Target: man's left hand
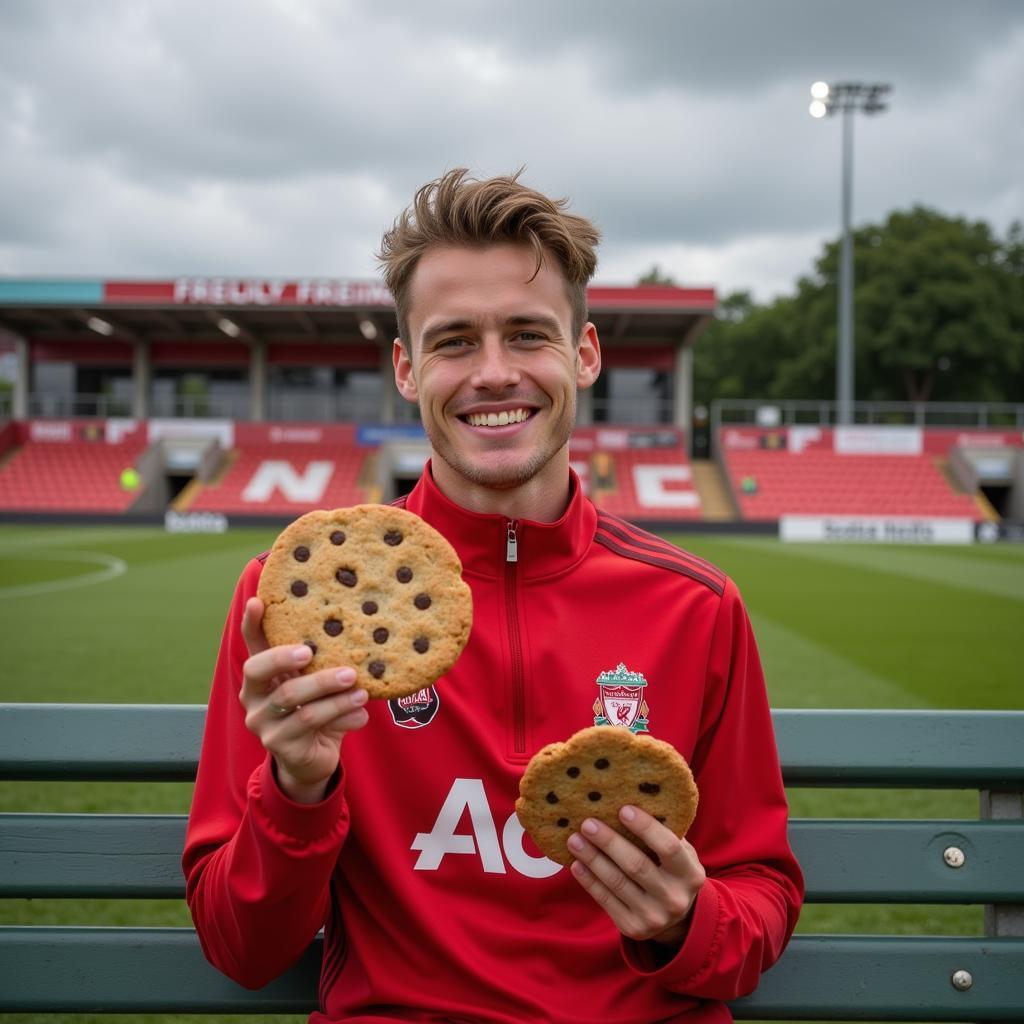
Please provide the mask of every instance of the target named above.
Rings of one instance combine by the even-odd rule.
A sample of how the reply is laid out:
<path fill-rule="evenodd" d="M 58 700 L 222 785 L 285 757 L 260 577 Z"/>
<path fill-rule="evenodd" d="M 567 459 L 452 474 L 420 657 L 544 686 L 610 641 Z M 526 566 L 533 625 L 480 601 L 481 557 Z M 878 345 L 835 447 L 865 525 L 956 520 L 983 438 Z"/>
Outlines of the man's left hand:
<path fill-rule="evenodd" d="M 705 871 L 692 845 L 674 835 L 670 830 L 639 808 L 625 805 L 618 814 L 622 823 L 656 854 L 660 863 L 656 863 L 639 847 L 596 819 L 588 818 L 568 841 L 568 848 L 576 859 L 571 868 L 572 874 L 602 908 L 626 937 L 638 941 L 652 941 L 678 947 L 685 937 L 693 904 L 706 878 Z"/>

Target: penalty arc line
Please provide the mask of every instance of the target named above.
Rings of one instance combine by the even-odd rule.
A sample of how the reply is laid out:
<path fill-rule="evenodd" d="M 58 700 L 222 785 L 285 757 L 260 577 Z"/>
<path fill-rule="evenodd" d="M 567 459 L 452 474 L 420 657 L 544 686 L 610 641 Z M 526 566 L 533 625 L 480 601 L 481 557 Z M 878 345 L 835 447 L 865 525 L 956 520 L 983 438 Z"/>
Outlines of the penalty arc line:
<path fill-rule="evenodd" d="M 32 551 L 30 558 L 57 561 L 83 562 L 103 566 L 98 571 L 90 572 L 63 579 L 44 581 L 38 583 L 6 586 L 0 586 L 0 598 L 23 597 L 57 592 L 78 587 L 99 584 L 116 578 L 126 573 L 128 564 L 118 557 L 97 552 L 87 552 L 52 550 L 48 552 L 36 550 Z M 0 551 L 0 558 L 13 556 L 17 557 L 20 553 L 9 549 Z"/>

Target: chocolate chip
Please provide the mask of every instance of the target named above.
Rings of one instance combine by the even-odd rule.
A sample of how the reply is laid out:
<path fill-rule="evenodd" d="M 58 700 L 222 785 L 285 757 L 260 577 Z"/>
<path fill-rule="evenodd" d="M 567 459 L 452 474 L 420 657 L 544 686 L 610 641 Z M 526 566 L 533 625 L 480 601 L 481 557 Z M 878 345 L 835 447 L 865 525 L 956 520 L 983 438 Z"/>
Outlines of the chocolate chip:
<path fill-rule="evenodd" d="M 406 566 L 401 566 L 396 573 L 396 577 L 400 583 L 407 583 L 411 581 L 413 577 L 412 569 Z"/>
<path fill-rule="evenodd" d="M 557 825 L 563 828 L 569 826 L 569 819 L 563 817 L 557 820 Z"/>
<path fill-rule="evenodd" d="M 339 546 L 345 542 L 346 538 L 346 534 L 340 530 L 336 530 L 331 533 L 330 537 L 330 541 L 334 546 Z"/>
<path fill-rule="evenodd" d="M 340 635 L 343 630 L 343 625 L 340 620 L 333 618 L 328 618 L 323 625 L 324 632 L 333 637 Z"/>
<path fill-rule="evenodd" d="M 384 535 L 383 539 L 386 544 L 390 546 L 396 546 L 402 543 L 403 539 L 402 533 L 396 530 L 391 530 Z"/>
<path fill-rule="evenodd" d="M 389 639 L 389 632 L 386 628 L 380 627 L 374 631 L 373 636 L 374 641 L 378 644 L 384 644 Z"/>
<path fill-rule="evenodd" d="M 641 782 L 638 787 L 639 791 L 648 794 L 656 794 L 660 792 L 661 788 L 659 784 L 648 782 Z"/>
<path fill-rule="evenodd" d="M 608 769 L 610 762 L 605 758 L 600 758 L 594 762 L 594 767 L 600 770 Z"/>
<path fill-rule="evenodd" d="M 421 610 L 424 610 L 430 607 L 432 600 L 428 594 L 424 593 L 419 593 L 414 599 L 415 607 Z"/>
<path fill-rule="evenodd" d="M 575 766 L 567 768 L 566 773 L 569 777 L 574 778 L 578 777 L 580 773 L 580 769 Z"/>
<path fill-rule="evenodd" d="M 294 580 L 291 585 L 291 592 L 294 596 L 301 597 L 305 596 L 308 592 L 308 586 L 303 580 Z"/>
<path fill-rule="evenodd" d="M 304 643 L 311 651 L 313 655 L 316 655 L 318 649 L 316 644 L 309 640 L 305 640 Z"/>
<path fill-rule="evenodd" d="M 416 651 L 421 654 L 426 653 L 430 645 L 429 639 L 421 636 L 416 638 L 413 642 L 413 646 Z"/>
<path fill-rule="evenodd" d="M 379 679 L 384 675 L 386 666 L 382 661 L 374 661 L 369 663 L 368 670 L 374 678 Z"/>
<path fill-rule="evenodd" d="M 356 574 L 353 570 L 343 568 L 336 571 L 336 578 L 339 582 L 348 587 L 354 587 L 357 582 L 357 578 Z"/>
<path fill-rule="evenodd" d="M 656 820 L 660 823 L 665 824 L 666 820 L 665 816 L 656 816 Z"/>
<path fill-rule="evenodd" d="M 310 552 L 308 548 L 304 546 L 299 546 L 294 549 L 293 556 L 297 562 L 307 562 L 310 556 Z"/>
<path fill-rule="evenodd" d="M 554 792 L 550 792 L 546 795 L 546 799 L 549 804 L 554 804 L 559 802 L 558 796 Z"/>
<path fill-rule="evenodd" d="M 367 600 L 363 603 L 362 608 L 363 613 L 367 615 L 373 615 L 377 613 L 378 609 L 376 602 Z"/>
<path fill-rule="evenodd" d="M 596 791 L 592 791 L 588 793 L 588 799 L 593 802 L 598 802 L 601 798 L 601 793 Z"/>

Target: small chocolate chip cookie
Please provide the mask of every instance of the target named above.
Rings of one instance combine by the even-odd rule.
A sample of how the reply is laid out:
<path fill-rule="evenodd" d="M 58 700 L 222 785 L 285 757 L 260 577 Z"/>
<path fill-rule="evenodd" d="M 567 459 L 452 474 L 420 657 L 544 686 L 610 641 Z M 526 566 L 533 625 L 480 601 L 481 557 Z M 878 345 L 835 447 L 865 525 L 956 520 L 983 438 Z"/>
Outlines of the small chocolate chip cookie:
<path fill-rule="evenodd" d="M 453 665 L 468 640 L 472 619 L 472 594 L 461 576 L 461 562 L 448 540 L 416 515 L 392 506 L 367 504 L 330 511 L 313 511 L 297 519 L 279 535 L 266 561 L 256 592 L 265 605 L 263 629 L 270 644 L 306 643 L 314 653 L 304 672 L 349 665 L 357 670 L 357 681 L 372 697 L 388 699 L 412 694 L 434 682 Z"/>
<path fill-rule="evenodd" d="M 587 817 L 597 818 L 636 844 L 638 838 L 621 824 L 617 815 L 621 807 L 630 804 L 646 811 L 682 838 L 695 817 L 699 794 L 691 772 L 684 758 L 668 743 L 643 734 L 635 735 L 622 726 L 592 726 L 576 733 L 566 741 L 548 745 L 533 755 L 520 781 L 520 794 L 515 810 L 522 825 L 546 856 L 566 866 L 574 860 L 565 843 Z"/>

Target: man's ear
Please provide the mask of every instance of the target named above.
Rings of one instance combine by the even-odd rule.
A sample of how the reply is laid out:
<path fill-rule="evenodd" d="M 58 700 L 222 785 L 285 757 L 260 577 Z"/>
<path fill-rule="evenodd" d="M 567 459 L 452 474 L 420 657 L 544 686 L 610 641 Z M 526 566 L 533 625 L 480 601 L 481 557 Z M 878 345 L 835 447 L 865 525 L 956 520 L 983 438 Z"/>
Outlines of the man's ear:
<path fill-rule="evenodd" d="M 577 353 L 576 370 L 576 383 L 577 389 L 581 390 L 591 387 L 598 378 L 601 368 L 601 358 L 600 345 L 595 324 L 588 323 L 583 326 Z"/>
<path fill-rule="evenodd" d="M 396 386 L 401 396 L 407 400 L 414 403 L 418 401 L 418 393 L 411 360 L 401 339 L 395 338 L 393 344 L 393 363 Z"/>

